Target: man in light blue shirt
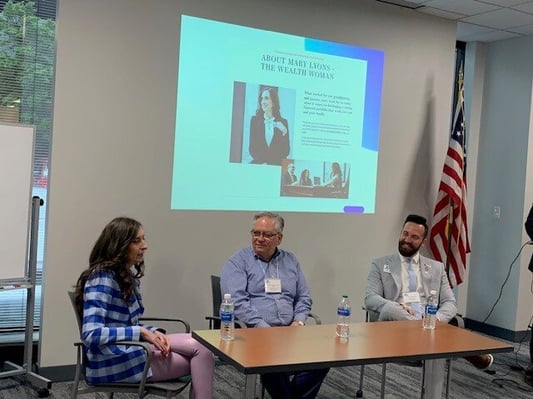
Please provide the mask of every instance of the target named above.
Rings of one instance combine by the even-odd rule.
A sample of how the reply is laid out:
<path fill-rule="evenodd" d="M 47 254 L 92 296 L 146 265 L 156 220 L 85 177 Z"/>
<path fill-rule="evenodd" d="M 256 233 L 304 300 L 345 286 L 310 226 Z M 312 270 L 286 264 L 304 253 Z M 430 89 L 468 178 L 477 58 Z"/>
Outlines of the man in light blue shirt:
<path fill-rule="evenodd" d="M 284 220 L 280 215 L 269 212 L 263 212 L 254 216 L 251 233 L 252 242 L 250 247 L 243 248 L 231 257 L 222 268 L 221 277 L 221 294 L 230 293 L 235 305 L 235 317 L 250 327 L 291 326 L 303 326 L 311 309 L 312 302 L 309 289 L 299 263 L 295 256 L 290 252 L 279 249 L 283 236 Z M 261 375 L 263 384 L 273 399 L 288 399 L 295 398 L 310 399 L 315 398 L 329 369 L 292 373 L 270 373 Z"/>

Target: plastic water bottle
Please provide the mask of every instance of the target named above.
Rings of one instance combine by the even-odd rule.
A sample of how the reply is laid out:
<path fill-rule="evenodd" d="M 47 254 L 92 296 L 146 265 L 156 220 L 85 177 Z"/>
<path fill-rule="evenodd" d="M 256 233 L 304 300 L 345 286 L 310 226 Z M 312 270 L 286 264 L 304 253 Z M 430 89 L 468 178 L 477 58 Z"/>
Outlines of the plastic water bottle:
<path fill-rule="evenodd" d="M 436 290 L 431 290 L 428 298 L 425 307 L 423 318 L 423 329 L 434 329 L 436 325 L 436 315 L 438 307 L 438 299 Z"/>
<path fill-rule="evenodd" d="M 347 295 L 343 295 L 343 296 L 338 306 L 337 311 L 338 321 L 337 319 L 336 333 L 340 338 L 347 339 L 349 336 L 351 309 L 350 301 Z"/>
<path fill-rule="evenodd" d="M 231 298 L 231 294 L 224 294 L 223 300 L 220 307 L 221 331 L 221 338 L 224 340 L 234 340 L 234 305 Z"/>

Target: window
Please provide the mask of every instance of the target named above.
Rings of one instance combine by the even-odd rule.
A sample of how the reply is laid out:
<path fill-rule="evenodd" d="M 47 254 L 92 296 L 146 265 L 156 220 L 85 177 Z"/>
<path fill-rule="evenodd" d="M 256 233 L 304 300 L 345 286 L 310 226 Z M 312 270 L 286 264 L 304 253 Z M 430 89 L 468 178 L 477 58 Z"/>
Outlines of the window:
<path fill-rule="evenodd" d="M 47 189 L 48 185 L 48 156 L 52 131 L 54 71 L 55 63 L 55 24 L 57 0 L 36 0 L 32 1 L 12 0 L 0 0 L 0 122 L 32 124 L 36 126 L 36 136 L 34 154 L 34 168 L 33 195 L 37 195 L 44 199 L 45 205 L 40 208 L 39 233 L 38 241 L 36 303 L 34 324 L 37 328 L 40 324 L 41 288 L 43 260 Z M 0 290 L 0 332 L 11 331 L 24 331 L 26 312 L 26 290 Z"/>

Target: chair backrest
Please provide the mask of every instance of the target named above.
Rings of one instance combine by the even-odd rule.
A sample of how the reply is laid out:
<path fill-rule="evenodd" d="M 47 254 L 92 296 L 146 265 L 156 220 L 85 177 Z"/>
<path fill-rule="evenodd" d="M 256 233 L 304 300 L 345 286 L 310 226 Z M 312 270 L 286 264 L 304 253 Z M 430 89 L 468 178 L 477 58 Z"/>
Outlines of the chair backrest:
<path fill-rule="evenodd" d="M 212 315 L 218 318 L 221 302 L 222 302 L 222 298 L 220 286 L 220 277 L 215 275 L 210 276 L 211 280 L 212 300 L 213 311 Z M 215 319 L 213 329 L 220 329 L 220 321 Z"/>
<path fill-rule="evenodd" d="M 212 300 L 213 312 L 213 316 L 218 316 L 222 299 L 220 284 L 220 277 L 215 275 L 210 276 L 211 280 Z"/>
<path fill-rule="evenodd" d="M 82 323 L 82 317 L 79 313 L 77 309 L 76 303 L 75 292 L 73 291 L 68 291 L 68 295 L 72 305 L 74 312 L 75 313 L 78 327 L 78 329 L 81 335 Z"/>
<path fill-rule="evenodd" d="M 71 302 L 76 318 L 78 329 L 80 339 L 81 339 L 82 327 L 82 314 L 79 313 L 76 304 L 76 297 L 74 291 L 68 291 L 67 293 Z M 87 383 L 86 377 L 85 366 L 87 362 L 87 356 L 85 350 L 81 349 L 81 361 L 79 365 L 81 374 L 81 376 L 85 381 Z M 78 379 L 80 377 L 78 374 Z"/>

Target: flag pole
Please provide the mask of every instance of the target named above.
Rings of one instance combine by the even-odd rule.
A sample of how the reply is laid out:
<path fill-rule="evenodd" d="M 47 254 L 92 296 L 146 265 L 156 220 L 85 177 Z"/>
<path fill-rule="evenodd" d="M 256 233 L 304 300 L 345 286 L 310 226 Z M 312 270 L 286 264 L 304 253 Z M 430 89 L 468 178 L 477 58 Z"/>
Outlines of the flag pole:
<path fill-rule="evenodd" d="M 446 243 L 447 243 L 446 248 L 446 258 L 445 267 L 446 275 L 449 277 L 450 259 L 452 234 L 453 226 L 453 217 L 454 201 L 450 196 L 448 207 L 448 215 L 446 225 L 446 234 L 447 238 Z"/>

